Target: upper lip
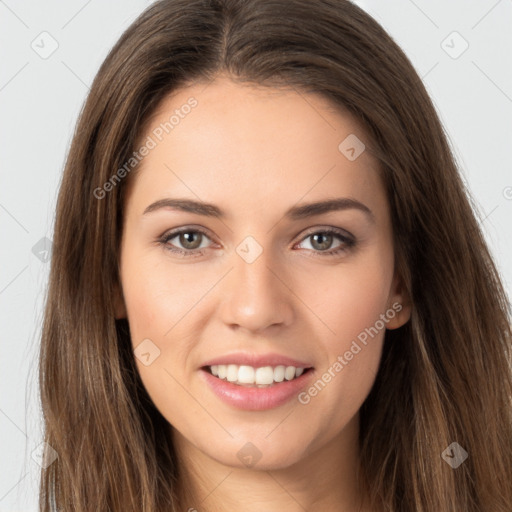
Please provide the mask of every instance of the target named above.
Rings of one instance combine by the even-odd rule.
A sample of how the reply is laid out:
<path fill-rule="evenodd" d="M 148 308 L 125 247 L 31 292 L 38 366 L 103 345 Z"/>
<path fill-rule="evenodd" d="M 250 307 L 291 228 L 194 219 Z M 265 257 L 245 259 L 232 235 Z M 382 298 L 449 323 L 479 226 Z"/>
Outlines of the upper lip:
<path fill-rule="evenodd" d="M 312 368 L 311 364 L 294 359 L 290 357 L 275 353 L 259 354 L 252 354 L 239 352 L 223 355 L 204 362 L 202 366 L 225 365 L 230 364 L 241 365 L 245 365 L 257 368 L 268 366 L 272 366 L 273 367 L 281 365 L 286 366 L 293 366 L 297 368 Z"/>

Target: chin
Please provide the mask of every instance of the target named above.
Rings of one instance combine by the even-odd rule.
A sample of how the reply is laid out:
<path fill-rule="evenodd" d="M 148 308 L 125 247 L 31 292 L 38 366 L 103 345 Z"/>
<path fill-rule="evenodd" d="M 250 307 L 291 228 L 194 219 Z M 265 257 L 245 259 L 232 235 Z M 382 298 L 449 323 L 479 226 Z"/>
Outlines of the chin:
<path fill-rule="evenodd" d="M 234 443 L 230 443 L 229 446 L 225 446 L 214 452 L 206 452 L 209 456 L 213 458 L 223 465 L 240 469 L 253 469 L 262 471 L 283 469 L 288 468 L 298 462 L 303 455 L 302 451 L 298 453 L 297 446 L 301 444 L 295 442 L 289 447 L 283 446 L 282 442 L 277 437 L 273 441 L 269 440 L 240 442 L 238 439 Z M 229 454 L 234 452 L 234 457 Z"/>

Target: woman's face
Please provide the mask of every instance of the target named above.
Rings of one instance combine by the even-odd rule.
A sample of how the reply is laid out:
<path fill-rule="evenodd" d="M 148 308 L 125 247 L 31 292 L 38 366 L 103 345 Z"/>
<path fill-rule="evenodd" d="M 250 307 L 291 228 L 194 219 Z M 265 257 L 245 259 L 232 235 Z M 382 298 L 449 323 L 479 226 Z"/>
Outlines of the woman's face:
<path fill-rule="evenodd" d="M 237 85 L 222 77 L 208 85 L 202 84 L 179 90 L 161 104 L 141 141 L 141 167 L 127 189 L 120 260 L 123 301 L 116 315 L 128 317 L 138 371 L 152 401 L 182 439 L 204 455 L 226 465 L 242 467 L 253 459 L 260 468 L 286 467 L 311 455 L 357 425 L 359 409 L 371 389 L 378 369 L 385 330 L 398 327 L 408 320 L 410 311 L 394 274 L 394 257 L 389 208 L 375 159 L 364 148 L 365 134 L 352 118 L 333 109 L 320 96 Z M 240 383 L 229 383 L 209 373 L 219 373 Z M 322 207 L 326 201 L 338 201 L 337 207 Z M 254 381 L 273 384 L 269 387 L 255 387 Z"/>

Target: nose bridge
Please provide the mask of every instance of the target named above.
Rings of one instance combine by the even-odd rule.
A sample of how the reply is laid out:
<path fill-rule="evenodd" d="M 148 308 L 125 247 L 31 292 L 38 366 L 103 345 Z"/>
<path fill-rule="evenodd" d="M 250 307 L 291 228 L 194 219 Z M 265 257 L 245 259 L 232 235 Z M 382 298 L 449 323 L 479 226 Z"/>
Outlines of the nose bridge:
<path fill-rule="evenodd" d="M 291 316 L 291 306 L 287 292 L 287 288 L 276 275 L 280 273 L 278 258 L 274 258 L 272 249 L 263 247 L 254 237 L 248 236 L 237 246 L 233 259 L 234 267 L 228 278 L 224 288 L 225 298 L 224 321 L 230 324 L 236 324 L 251 330 L 261 330 L 270 325 L 290 322 Z"/>

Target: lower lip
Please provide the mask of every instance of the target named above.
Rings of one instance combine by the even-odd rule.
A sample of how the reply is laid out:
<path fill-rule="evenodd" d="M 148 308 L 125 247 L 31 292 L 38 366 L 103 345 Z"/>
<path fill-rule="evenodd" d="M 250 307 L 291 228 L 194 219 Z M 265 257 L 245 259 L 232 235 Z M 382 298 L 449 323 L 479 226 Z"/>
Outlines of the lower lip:
<path fill-rule="evenodd" d="M 239 409 L 257 411 L 271 409 L 283 405 L 299 394 L 302 389 L 306 386 L 314 370 L 310 369 L 298 377 L 290 381 L 284 381 L 267 388 L 247 387 L 237 385 L 227 381 L 221 380 L 205 370 L 201 368 L 200 373 L 202 377 L 218 397 L 226 403 Z"/>

